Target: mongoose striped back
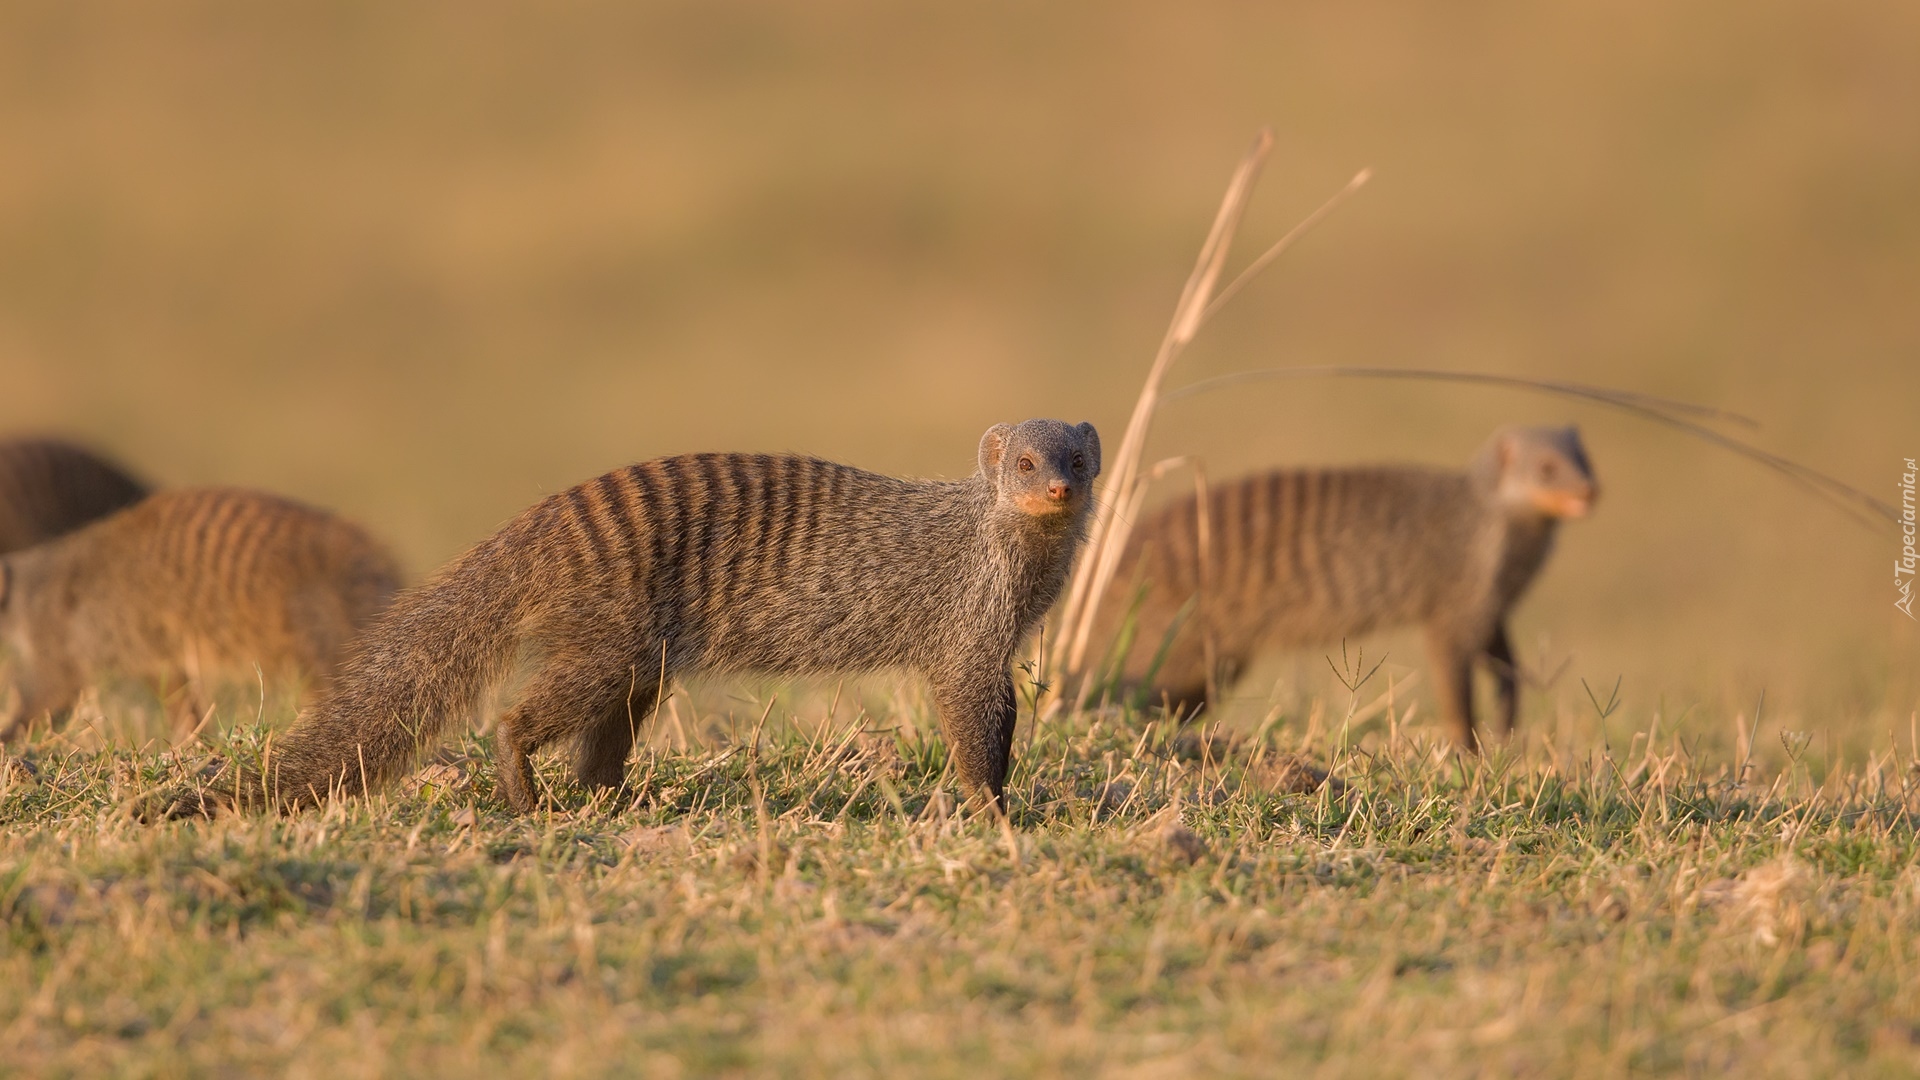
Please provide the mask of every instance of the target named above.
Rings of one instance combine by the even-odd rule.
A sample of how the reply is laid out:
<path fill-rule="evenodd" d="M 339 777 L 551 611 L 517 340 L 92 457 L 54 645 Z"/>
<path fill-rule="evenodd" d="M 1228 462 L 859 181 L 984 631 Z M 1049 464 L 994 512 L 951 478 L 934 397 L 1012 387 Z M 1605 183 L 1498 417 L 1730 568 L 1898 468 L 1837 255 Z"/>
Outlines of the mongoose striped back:
<path fill-rule="evenodd" d="M 188 687 L 183 713 L 200 711 L 209 679 L 232 676 L 252 681 L 256 666 L 270 677 L 318 680 L 330 672 L 357 630 L 387 603 L 399 586 L 393 557 L 361 529 L 331 514 L 268 494 L 230 489 L 167 490 L 59 539 L 0 559 L 0 634 L 12 649 L 19 700 L 10 716 L 0 717 L 0 731 L 12 731 L 20 721 L 68 709 L 80 690 L 106 676 L 127 674 Z"/>
<path fill-rule="evenodd" d="M 0 554 L 29 547 L 63 534 L 142 499 L 148 493 L 145 486 L 113 464 L 73 444 L 53 439 L 25 438 L 0 441 Z"/>
<path fill-rule="evenodd" d="M 962 783 L 997 800 L 1004 782 L 1014 721 L 1010 658 L 1058 595 L 1081 537 L 1100 446 L 1091 426 L 1031 421 L 992 428 L 981 441 L 978 473 L 959 481 L 904 480 L 802 457 L 723 454 L 676 456 L 618 469 L 536 504 L 397 603 L 373 625 L 325 699 L 278 747 L 268 784 L 287 806 L 389 780 L 449 721 L 461 717 L 518 662 L 527 669 L 523 692 L 498 723 L 499 784 L 511 805 L 523 810 L 536 805 L 529 754 L 554 742 L 571 743 L 577 779 L 592 785 L 618 785 L 639 723 L 652 713 L 663 681 L 693 671 L 798 674 L 906 669 L 929 680 Z M 238 784 L 240 798 L 260 788 L 258 778 Z"/>
<path fill-rule="evenodd" d="M 1504 620 L 1549 553 L 1556 521 L 1585 513 L 1598 491 L 1575 430 L 1508 428 L 1496 433 L 1465 472 L 1406 467 L 1295 469 L 1256 474 L 1210 488 L 1204 518 L 1208 544 L 1201 550 L 1202 517 L 1197 497 L 1186 496 L 1143 520 L 1134 531 L 1102 610 L 1102 642 L 1114 640 L 1137 597 L 1136 629 L 1119 662 L 1124 680 L 1193 711 L 1214 688 L 1230 684 L 1254 654 L 1265 648 L 1319 645 L 1393 626 L 1416 624 L 1426 627 L 1443 714 L 1456 739 L 1474 746 L 1469 664 L 1483 653 L 1495 662 L 1504 724 L 1510 729 L 1514 714 L 1513 663 Z"/>

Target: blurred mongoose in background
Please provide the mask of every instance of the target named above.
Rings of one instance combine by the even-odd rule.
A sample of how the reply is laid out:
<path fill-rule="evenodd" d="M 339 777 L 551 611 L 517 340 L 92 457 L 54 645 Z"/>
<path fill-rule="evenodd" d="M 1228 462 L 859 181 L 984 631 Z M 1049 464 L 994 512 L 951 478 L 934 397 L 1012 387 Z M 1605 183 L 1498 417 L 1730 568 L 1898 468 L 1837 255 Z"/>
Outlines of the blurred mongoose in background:
<path fill-rule="evenodd" d="M 15 737 L 29 720 L 68 710 L 81 690 L 111 676 L 130 676 L 181 689 L 174 699 L 175 725 L 204 716 L 206 687 L 217 677 L 255 681 L 256 675 L 319 682 L 332 670 L 354 634 L 398 591 L 399 575 L 392 555 L 359 528 L 331 514 L 274 496 L 233 489 L 168 490 L 53 541 L 0 558 L 0 641 L 9 651 L 16 700 L 0 713 L 0 736 Z"/>
<path fill-rule="evenodd" d="M 395 602 L 371 627 L 309 716 L 273 747 L 264 769 L 209 797 L 183 796 L 169 812 L 193 815 L 260 791 L 285 808 L 317 802 L 331 792 L 360 793 L 391 780 L 449 723 L 470 716 L 485 690 L 520 670 L 524 688 L 498 722 L 496 758 L 501 791 L 523 813 L 538 805 L 530 755 L 555 741 L 571 745 L 574 777 L 595 787 L 619 787 L 634 740 L 668 679 L 698 671 L 807 675 L 905 669 L 928 679 L 958 778 L 970 793 L 1000 806 L 1017 715 L 1010 661 L 1060 593 L 1083 534 L 1101 447 L 1093 425 L 1031 420 L 986 431 L 974 475 L 958 481 L 904 480 L 804 457 L 720 454 L 669 457 L 620 468 L 538 503 Z"/>
<path fill-rule="evenodd" d="M 1492 662 L 1502 726 L 1511 732 L 1517 708 L 1515 664 L 1506 618 L 1547 557 L 1559 521 L 1586 515 L 1599 490 L 1575 428 L 1509 427 L 1494 433 L 1463 472 L 1400 466 L 1280 470 L 1251 476 L 1209 489 L 1205 527 L 1209 540 L 1202 566 L 1198 496 L 1188 496 L 1143 519 L 1134 530 L 1102 607 L 1096 643 L 1114 642 L 1137 597 L 1137 622 L 1117 666 L 1122 680 L 1193 714 L 1206 699 L 1209 685 L 1226 686 L 1259 650 L 1325 644 L 1376 630 L 1415 623 L 1425 629 L 1436 693 L 1448 732 L 1464 747 L 1477 748 L 1472 701 L 1472 664 L 1482 655 Z"/>
<path fill-rule="evenodd" d="M 140 500 L 148 494 L 146 486 L 112 463 L 84 449 L 61 440 L 42 438 L 0 439 L 0 554 L 23 549 L 57 537 Z"/>

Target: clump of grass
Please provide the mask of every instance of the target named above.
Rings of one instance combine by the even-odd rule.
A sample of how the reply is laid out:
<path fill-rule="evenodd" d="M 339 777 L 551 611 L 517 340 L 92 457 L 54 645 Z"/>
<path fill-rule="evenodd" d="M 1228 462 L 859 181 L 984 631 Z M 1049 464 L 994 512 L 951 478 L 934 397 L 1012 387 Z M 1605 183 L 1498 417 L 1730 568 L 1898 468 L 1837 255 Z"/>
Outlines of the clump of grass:
<path fill-rule="evenodd" d="M 404 789 L 300 815 L 139 826 L 127 810 L 151 790 L 192 778 L 202 755 L 51 746 L 0 765 L 0 1057 L 21 1073 L 500 1073 L 1051 1073 L 1137 1066 L 1179 1076 L 1316 1069 L 1329 1075 L 1746 1071 L 1796 1075 L 1914 1068 L 1920 1042 L 1916 788 L 1898 754 L 1819 777 L 1791 750 L 1773 775 L 1704 753 L 1685 732 L 1633 740 L 1623 756 L 1537 744 L 1468 762 L 1400 723 L 1345 739 L 1304 734 L 1292 717 L 1248 733 L 1120 707 L 1067 713 L 1035 731 L 1012 776 L 1010 821 L 961 815 L 943 784 L 946 753 L 923 716 L 697 728 L 685 745 L 646 750 L 623 797 L 588 800 L 544 762 L 557 802 L 529 818 L 508 815 L 495 793 L 490 746 L 472 736 L 451 744 Z M 245 748 L 266 734 L 245 724 L 230 735 Z"/>

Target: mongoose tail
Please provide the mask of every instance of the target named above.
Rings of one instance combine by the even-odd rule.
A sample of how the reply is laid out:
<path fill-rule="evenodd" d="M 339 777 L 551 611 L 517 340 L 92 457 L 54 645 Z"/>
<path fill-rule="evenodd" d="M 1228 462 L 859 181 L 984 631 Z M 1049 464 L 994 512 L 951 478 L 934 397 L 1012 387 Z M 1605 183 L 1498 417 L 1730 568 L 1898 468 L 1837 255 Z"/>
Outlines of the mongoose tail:
<path fill-rule="evenodd" d="M 1254 655 L 1266 649 L 1324 645 L 1380 629 L 1417 624 L 1425 629 L 1444 724 L 1461 746 L 1477 747 L 1471 704 L 1471 667 L 1483 657 L 1494 671 L 1501 722 L 1510 731 L 1517 707 L 1516 674 L 1505 618 L 1546 560 L 1558 522 L 1586 514 L 1599 494 L 1590 463 L 1574 428 L 1508 427 L 1493 434 L 1463 471 L 1387 466 L 1276 470 L 1216 485 L 1209 491 L 1204 553 L 1196 498 L 1179 499 L 1143 520 L 1134 532 L 1105 605 L 1103 640 L 1113 640 L 1134 595 L 1144 589 L 1131 648 L 1120 660 L 1122 680 L 1193 714 L 1208 698 L 1209 688 L 1230 685 Z M 1164 647 L 1162 663 L 1154 670 L 1150 661 Z"/>
<path fill-rule="evenodd" d="M 452 720 L 472 714 L 481 693 L 500 679 L 519 645 L 513 627 L 524 582 L 516 580 L 493 555 L 512 538 L 503 532 L 469 551 L 429 582 L 408 591 L 369 626 L 320 700 L 299 725 L 269 747 L 263 765 L 268 777 L 242 770 L 230 794 L 241 806 L 258 807 L 273 803 L 289 808 L 319 803 L 330 792 L 352 795 L 379 789 L 407 769 L 420 749 L 432 743 Z"/>
<path fill-rule="evenodd" d="M 417 752 L 513 671 L 521 689 L 497 723 L 496 756 L 501 794 L 523 813 L 538 804 L 530 755 L 553 743 L 571 747 L 575 779 L 590 786 L 619 786 L 639 726 L 652 714 L 667 680 L 694 672 L 810 675 L 904 669 L 928 680 L 961 784 L 997 803 L 1003 795 L 1015 719 L 1010 660 L 1058 596 L 1081 540 L 1099 464 L 1099 440 L 1091 425 L 1034 420 L 991 428 L 980 441 L 977 471 L 958 481 L 905 480 L 802 457 L 726 454 L 672 456 L 615 470 L 536 504 L 421 587 L 402 595 L 370 629 L 316 708 L 228 798 L 289 808 L 314 803 L 332 792 L 363 794 L 402 773 Z M 191 795 L 174 806 L 177 814 L 207 810 Z"/>

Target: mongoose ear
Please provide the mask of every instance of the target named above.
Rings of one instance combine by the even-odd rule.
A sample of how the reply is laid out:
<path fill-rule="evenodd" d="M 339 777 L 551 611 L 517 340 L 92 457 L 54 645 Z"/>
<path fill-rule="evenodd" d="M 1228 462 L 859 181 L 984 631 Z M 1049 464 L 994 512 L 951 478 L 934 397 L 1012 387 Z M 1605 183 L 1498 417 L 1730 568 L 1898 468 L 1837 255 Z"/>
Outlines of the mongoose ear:
<path fill-rule="evenodd" d="M 1014 429 L 1011 424 L 1001 423 L 989 428 L 982 437 L 979 447 L 978 463 L 981 473 L 989 475 L 996 473 L 1006 448 L 1007 442 Z"/>
<path fill-rule="evenodd" d="M 1101 445 L 1100 438 L 1094 426 L 1088 422 L 1083 422 L 1077 425 L 1077 431 L 1082 438 L 1085 453 L 1089 461 L 1089 479 L 1099 475 L 1102 465 Z"/>
<path fill-rule="evenodd" d="M 1591 477 L 1592 469 L 1579 433 L 1577 426 L 1569 425 L 1561 430 L 1562 445 L 1574 465 Z"/>
<path fill-rule="evenodd" d="M 1496 449 L 1496 458 L 1500 473 L 1504 473 L 1511 465 L 1517 452 L 1516 445 L 1517 438 L 1512 434 L 1503 434 L 1498 441 Z"/>

